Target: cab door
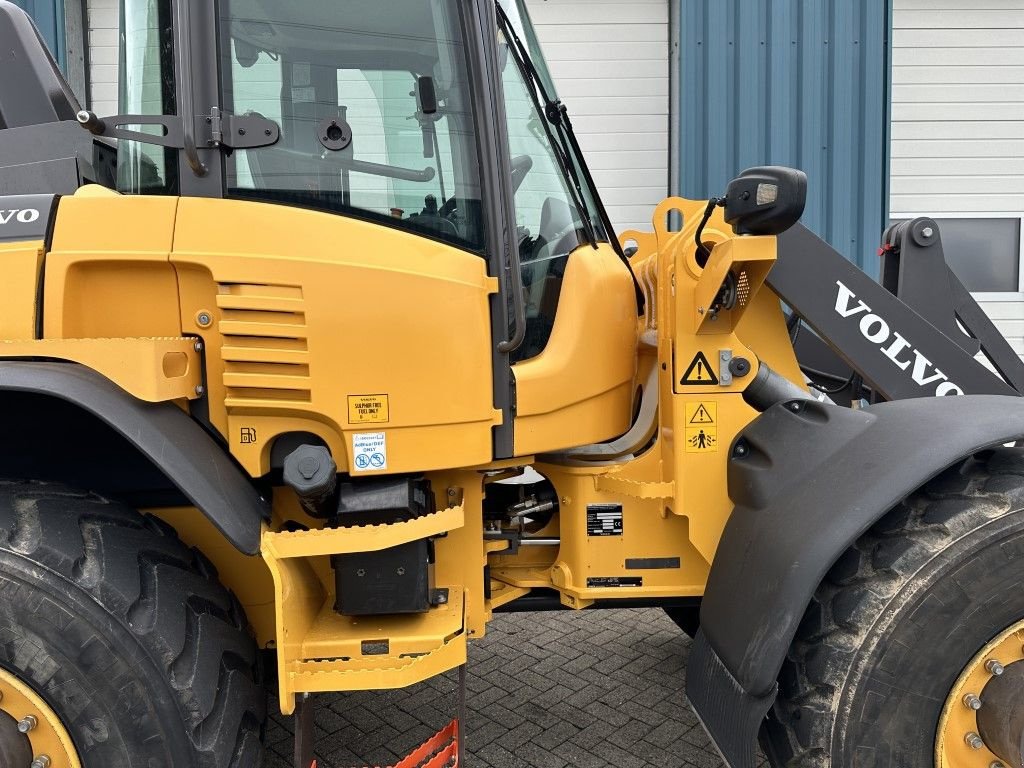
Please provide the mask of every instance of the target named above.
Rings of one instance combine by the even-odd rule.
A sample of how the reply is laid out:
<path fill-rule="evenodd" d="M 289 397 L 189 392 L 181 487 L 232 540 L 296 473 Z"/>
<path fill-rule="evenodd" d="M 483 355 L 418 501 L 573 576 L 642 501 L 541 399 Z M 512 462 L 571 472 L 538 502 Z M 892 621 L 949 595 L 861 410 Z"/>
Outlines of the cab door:
<path fill-rule="evenodd" d="M 517 398 L 514 441 L 516 455 L 542 453 L 611 439 L 625 432 L 630 426 L 636 368 L 637 309 L 634 282 L 628 269 L 609 242 L 610 236 L 594 210 L 593 196 L 576 185 L 569 163 L 573 162 L 559 142 L 538 103 L 538 95 L 522 60 L 515 54 L 503 32 L 499 31 L 499 52 L 513 54 L 499 56 L 511 162 L 518 248 L 526 318 L 526 338 L 512 356 Z"/>

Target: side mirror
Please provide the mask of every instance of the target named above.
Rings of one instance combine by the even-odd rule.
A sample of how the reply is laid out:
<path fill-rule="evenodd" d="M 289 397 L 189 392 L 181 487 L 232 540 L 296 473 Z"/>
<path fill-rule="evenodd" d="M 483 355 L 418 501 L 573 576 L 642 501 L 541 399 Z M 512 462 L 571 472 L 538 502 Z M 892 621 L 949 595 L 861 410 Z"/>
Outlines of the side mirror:
<path fill-rule="evenodd" d="M 744 171 L 727 186 L 724 219 L 730 224 L 737 235 L 778 235 L 792 227 L 800 218 L 805 208 L 807 189 L 807 177 L 801 170 L 779 166 L 755 167 Z"/>

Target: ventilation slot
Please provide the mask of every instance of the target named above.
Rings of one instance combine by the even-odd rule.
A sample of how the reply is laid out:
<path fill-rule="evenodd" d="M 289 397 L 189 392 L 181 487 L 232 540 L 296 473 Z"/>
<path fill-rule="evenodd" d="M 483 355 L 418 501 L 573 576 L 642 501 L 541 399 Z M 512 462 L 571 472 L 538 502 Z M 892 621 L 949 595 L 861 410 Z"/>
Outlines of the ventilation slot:
<path fill-rule="evenodd" d="M 243 284 L 220 285 L 217 301 L 220 312 L 219 328 L 223 338 L 224 381 L 229 405 L 259 401 L 288 402 L 309 402 L 311 398 L 311 385 L 306 322 L 302 290 L 295 286 Z"/>

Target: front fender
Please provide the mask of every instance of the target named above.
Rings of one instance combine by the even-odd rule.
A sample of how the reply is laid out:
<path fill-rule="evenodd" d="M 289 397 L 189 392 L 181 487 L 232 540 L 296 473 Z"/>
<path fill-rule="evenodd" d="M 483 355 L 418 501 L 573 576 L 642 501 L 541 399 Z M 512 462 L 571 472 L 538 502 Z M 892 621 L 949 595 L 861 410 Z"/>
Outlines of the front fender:
<path fill-rule="evenodd" d="M 736 439 L 729 462 L 729 494 L 735 505 L 715 557 L 701 609 L 701 624 L 688 663 L 687 696 L 726 761 L 733 768 L 754 768 L 758 730 L 777 693 L 776 679 L 799 624 L 817 586 L 840 555 L 893 506 L 942 471 L 975 452 L 1024 437 L 1024 399 L 1002 396 L 969 396 L 904 400 L 853 410 L 811 401 L 782 402 L 765 411 Z"/>

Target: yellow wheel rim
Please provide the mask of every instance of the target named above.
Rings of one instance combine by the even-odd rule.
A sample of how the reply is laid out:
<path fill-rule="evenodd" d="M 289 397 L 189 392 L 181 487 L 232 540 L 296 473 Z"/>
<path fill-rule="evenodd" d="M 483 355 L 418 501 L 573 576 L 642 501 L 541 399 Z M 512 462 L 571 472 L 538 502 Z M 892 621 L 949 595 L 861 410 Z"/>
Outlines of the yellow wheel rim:
<path fill-rule="evenodd" d="M 1003 761 L 984 744 L 979 735 L 977 711 L 971 704 L 978 705 L 971 697 L 979 697 L 987 684 L 993 677 L 992 665 L 997 664 L 1005 667 L 1012 663 L 1024 660 L 1024 620 L 1013 625 L 990 642 L 968 664 L 953 686 L 944 706 L 939 722 L 935 751 L 935 763 L 938 768 L 988 768 L 1005 765 Z"/>
<path fill-rule="evenodd" d="M 39 762 L 49 768 L 81 768 L 81 762 L 68 732 L 57 715 L 36 692 L 14 675 L 0 668 L 0 711 L 5 712 L 17 721 L 33 725 L 26 735 L 30 741 L 34 759 L 48 758 L 49 762 Z"/>

